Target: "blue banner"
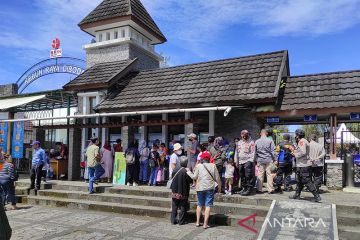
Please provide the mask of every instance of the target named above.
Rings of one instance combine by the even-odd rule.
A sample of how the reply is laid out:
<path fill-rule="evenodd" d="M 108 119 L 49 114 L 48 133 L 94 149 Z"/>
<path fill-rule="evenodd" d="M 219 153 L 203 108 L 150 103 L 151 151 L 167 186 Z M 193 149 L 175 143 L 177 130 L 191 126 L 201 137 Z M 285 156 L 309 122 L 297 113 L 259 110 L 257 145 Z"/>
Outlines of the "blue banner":
<path fill-rule="evenodd" d="M 24 149 L 23 147 L 24 143 L 24 122 L 15 122 L 14 125 L 13 135 L 12 144 L 12 157 L 20 159 L 24 157 L 24 153 L 23 155 Z"/>
<path fill-rule="evenodd" d="M 267 117 L 266 119 L 267 123 L 279 123 L 280 121 L 279 117 Z"/>
<path fill-rule="evenodd" d="M 8 123 L 0 123 L 0 148 L 2 148 L 3 152 L 5 152 L 6 154 L 7 150 L 8 130 Z"/>

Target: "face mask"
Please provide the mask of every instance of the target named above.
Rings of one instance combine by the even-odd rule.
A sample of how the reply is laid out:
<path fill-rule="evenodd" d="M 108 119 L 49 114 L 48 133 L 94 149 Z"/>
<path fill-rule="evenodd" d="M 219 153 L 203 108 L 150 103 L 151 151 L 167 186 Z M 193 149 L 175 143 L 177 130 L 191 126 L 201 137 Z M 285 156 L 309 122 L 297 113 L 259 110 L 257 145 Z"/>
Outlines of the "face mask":
<path fill-rule="evenodd" d="M 174 152 L 178 155 L 181 155 L 182 154 L 182 150 L 178 150 Z"/>

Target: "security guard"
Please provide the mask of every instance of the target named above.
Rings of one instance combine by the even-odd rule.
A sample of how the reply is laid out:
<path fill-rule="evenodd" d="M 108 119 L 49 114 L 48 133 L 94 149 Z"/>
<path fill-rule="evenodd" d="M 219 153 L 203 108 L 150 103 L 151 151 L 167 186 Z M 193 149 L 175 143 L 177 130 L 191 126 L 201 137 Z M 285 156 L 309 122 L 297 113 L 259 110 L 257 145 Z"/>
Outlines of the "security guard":
<path fill-rule="evenodd" d="M 326 153 L 324 148 L 323 145 L 319 144 L 317 141 L 317 137 L 315 134 L 311 134 L 310 137 L 310 159 L 312 163 L 312 178 L 314 182 L 314 184 L 318 192 L 320 191 L 321 183 L 322 185 L 323 174 L 324 158 Z"/>
<path fill-rule="evenodd" d="M 301 192 L 304 186 L 305 185 L 314 196 L 314 202 L 320 202 L 321 198 L 316 189 L 311 177 L 312 164 L 309 155 L 310 151 L 310 147 L 309 143 L 305 138 L 305 132 L 298 128 L 295 132 L 295 137 L 297 144 L 296 148 L 294 149 L 293 153 L 296 159 L 296 168 L 297 182 L 296 193 L 289 198 L 296 199 L 300 199 Z"/>
<path fill-rule="evenodd" d="M 251 140 L 249 132 L 246 129 L 241 132 L 241 140 L 237 142 L 235 151 L 235 155 L 234 159 L 237 167 L 239 170 L 239 175 L 240 179 L 239 184 L 241 189 L 239 193 L 243 196 L 247 196 L 251 194 L 251 191 L 253 187 L 254 171 L 254 161 L 255 145 L 254 141 Z"/>
<path fill-rule="evenodd" d="M 276 174 L 276 176 L 274 179 L 275 191 L 280 192 L 281 194 L 282 190 L 281 188 L 284 182 L 284 175 L 285 177 L 284 191 L 285 191 L 289 192 L 293 190 L 290 184 L 293 165 L 292 167 L 292 164 L 294 156 L 292 154 L 293 149 L 294 151 L 294 147 L 293 145 L 290 141 L 290 136 L 289 134 L 285 134 L 284 133 L 283 138 L 285 140 L 278 145 L 277 144 L 276 151 L 278 155 L 278 166 Z"/>

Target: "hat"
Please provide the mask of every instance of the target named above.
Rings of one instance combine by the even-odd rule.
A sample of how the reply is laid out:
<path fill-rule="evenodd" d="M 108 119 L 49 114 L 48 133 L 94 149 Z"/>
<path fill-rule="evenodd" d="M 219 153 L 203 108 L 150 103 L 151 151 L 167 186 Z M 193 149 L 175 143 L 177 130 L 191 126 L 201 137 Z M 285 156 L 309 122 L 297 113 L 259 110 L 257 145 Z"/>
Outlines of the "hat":
<path fill-rule="evenodd" d="M 201 159 L 203 159 L 207 161 L 210 161 L 211 157 L 210 153 L 207 151 L 205 151 L 201 153 L 200 158 Z"/>
<path fill-rule="evenodd" d="M 197 135 L 193 133 L 190 134 L 186 136 L 189 138 L 197 138 Z"/>
<path fill-rule="evenodd" d="M 31 145 L 32 146 L 37 144 L 40 145 L 40 141 L 36 141 L 38 140 L 34 141 L 33 141 Z"/>
<path fill-rule="evenodd" d="M 173 148 L 174 146 L 174 151 L 176 151 L 182 149 L 182 148 L 181 144 L 177 143 L 175 144 L 174 144 Z"/>

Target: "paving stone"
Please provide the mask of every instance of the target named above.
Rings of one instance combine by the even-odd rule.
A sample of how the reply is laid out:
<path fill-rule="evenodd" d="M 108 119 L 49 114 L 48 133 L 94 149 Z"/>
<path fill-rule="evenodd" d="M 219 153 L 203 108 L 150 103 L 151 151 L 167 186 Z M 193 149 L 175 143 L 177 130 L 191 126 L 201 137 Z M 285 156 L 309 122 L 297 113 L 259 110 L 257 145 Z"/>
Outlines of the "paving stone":
<path fill-rule="evenodd" d="M 114 238 L 117 236 L 110 235 L 105 233 L 95 232 L 77 231 L 58 237 L 52 239 L 55 240 L 72 240 L 76 239 L 87 240 L 109 240 Z"/>
<path fill-rule="evenodd" d="M 152 225 L 137 232 L 136 235 L 151 237 L 161 239 L 181 239 L 195 230 L 194 226 L 192 225 L 185 225 L 181 226 L 177 225 L 172 225 L 169 223 L 161 222 L 157 222 Z"/>
<path fill-rule="evenodd" d="M 125 233 L 138 227 L 144 224 L 149 223 L 149 221 L 138 220 L 134 219 L 119 217 L 115 217 L 108 220 L 102 221 L 99 222 L 88 227 L 90 228 L 99 229 L 124 233 Z"/>
<path fill-rule="evenodd" d="M 101 216 L 101 213 L 97 214 L 79 213 L 74 213 L 76 214 L 71 214 L 66 216 L 55 219 L 50 220 L 50 222 L 55 223 L 60 223 L 66 225 L 75 226 L 79 226 L 86 225 L 92 222 L 97 221 L 95 222 L 102 221 L 100 220 L 106 218 L 105 216 Z"/>
<path fill-rule="evenodd" d="M 66 230 L 66 227 L 60 226 L 61 225 L 49 224 L 34 224 L 36 225 L 32 225 L 24 227 L 25 228 L 16 229 L 13 233 L 12 239 L 21 240 L 26 240 L 49 239 L 50 236 L 60 233 Z M 43 222 L 45 221 L 40 221 Z"/>

